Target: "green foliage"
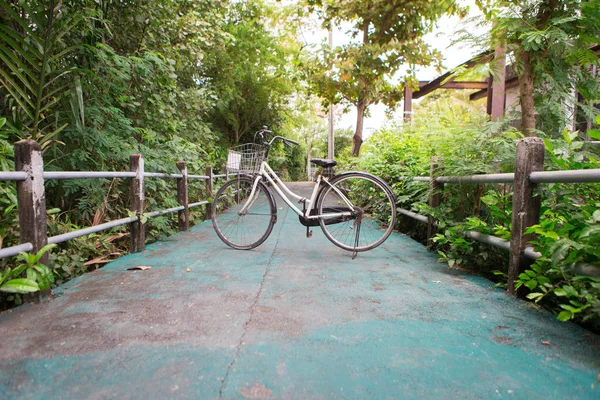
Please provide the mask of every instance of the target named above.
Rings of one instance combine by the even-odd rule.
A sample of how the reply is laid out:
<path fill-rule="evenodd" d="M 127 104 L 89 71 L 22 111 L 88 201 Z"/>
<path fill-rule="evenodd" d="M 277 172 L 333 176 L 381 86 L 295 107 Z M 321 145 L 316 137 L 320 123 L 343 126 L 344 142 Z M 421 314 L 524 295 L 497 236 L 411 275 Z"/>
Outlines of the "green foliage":
<path fill-rule="evenodd" d="M 48 290 L 54 282 L 54 276 L 52 270 L 44 264 L 39 263 L 39 261 L 45 253 L 57 246 L 53 244 L 45 246 L 36 253 L 32 254 L 21 252 L 17 258 L 23 262 L 12 269 L 10 267 L 0 274 L 0 292 L 16 294 L 32 293 L 41 290 Z M 21 277 L 23 273 L 27 274 L 25 278 Z"/>
<path fill-rule="evenodd" d="M 520 82 L 522 129 L 529 137 L 535 128 L 547 134 L 558 133 L 570 124 L 570 114 L 567 110 L 575 110 L 589 107 L 589 102 L 600 100 L 600 83 L 591 72 L 591 65 L 600 65 L 598 57 L 591 49 L 598 41 L 600 34 L 600 3 L 596 1 L 564 0 L 478 0 L 478 4 L 485 14 L 489 31 L 485 41 L 478 41 L 483 45 L 485 50 L 499 46 L 506 46 L 509 54 L 514 60 L 513 66 Z M 572 93 L 576 88 L 583 97 L 584 104 L 577 105 Z"/>
<path fill-rule="evenodd" d="M 295 88 L 295 70 L 290 68 L 291 61 L 299 48 L 298 43 L 289 40 L 288 29 L 295 24 L 283 14 L 259 2 L 234 2 L 224 17 L 223 31 L 228 35 L 222 45 L 213 47 L 208 54 L 206 76 L 213 84 L 216 104 L 210 118 L 214 125 L 227 134 L 233 143 L 251 141 L 254 133 L 265 124 L 277 132 L 282 126 L 288 107 L 289 99 Z M 275 24 L 282 24 L 283 32 L 278 35 L 271 34 L 268 22 Z M 283 20 L 277 21 L 280 16 Z"/>
<path fill-rule="evenodd" d="M 293 36 L 293 14 L 278 5 L 271 7 L 258 0 L 222 2 L 215 0 L 152 0 L 141 2 L 50 0 L 10 1 L 0 4 L 0 166 L 4 170 L 14 170 L 12 142 L 28 136 L 43 142 L 44 169 L 50 171 L 123 171 L 128 169 L 130 153 L 142 153 L 147 171 L 177 173 L 176 161 L 186 161 L 189 173 L 203 175 L 210 164 L 217 172 L 223 166 L 230 143 L 266 123 L 274 128 L 285 125 L 290 115 L 290 97 L 297 89 L 292 60 L 299 47 Z M 61 211 L 49 214 L 49 235 L 56 235 L 128 216 L 129 181 L 118 179 L 76 179 L 46 181 L 47 208 Z M 59 284 L 126 253 L 129 244 L 123 227 L 63 243 L 51 256 L 50 263 Z M 19 244 L 15 187 L 14 183 L 2 183 L 0 189 L 0 247 Z M 176 190 L 173 180 L 146 179 L 146 213 L 176 206 Z M 171 215 L 147 220 L 147 238 L 151 241 L 174 233 L 178 220 Z M 282 151 L 283 163 L 295 179 L 302 167 L 300 150 Z M 198 201 L 208 198 L 203 184 L 191 183 L 189 201 Z M 0 266 L 14 270 L 14 259 L 2 259 Z M 192 220 L 198 222 L 204 218 L 204 212 L 193 211 Z M 240 116 L 239 125 L 230 116 Z"/>
<path fill-rule="evenodd" d="M 455 13 L 461 11 L 454 0 L 427 2 L 401 2 L 391 3 L 387 0 L 366 1 L 360 0 L 331 1 L 327 0 L 310 0 L 306 3 L 318 10 L 325 28 L 329 28 L 333 24 L 349 23 L 352 27 L 349 33 L 354 40 L 348 44 L 331 49 L 324 43 L 316 53 L 310 55 L 303 63 L 311 89 L 324 99 L 324 106 L 340 103 L 353 105 L 357 107 L 359 121 L 356 128 L 353 155 L 358 156 L 362 140 L 362 118 L 370 105 L 381 102 L 393 109 L 402 98 L 403 85 L 397 83 L 399 74 L 406 75 L 413 85 L 419 85 L 413 77 L 417 66 L 441 65 L 441 54 L 423 40 L 423 36 L 431 30 L 436 22 L 442 15 Z M 407 68 L 405 74 L 400 73 L 402 68 Z"/>
<path fill-rule="evenodd" d="M 0 2 L 1 11 L 8 17 L 8 21 L 0 21 L 0 82 L 5 103 L 3 108 L 10 109 L 8 127 L 15 136 L 20 138 L 31 137 L 43 146 L 56 137 L 67 126 L 56 119 L 54 115 L 65 95 L 70 89 L 70 82 L 66 79 L 75 69 L 74 65 L 68 61 L 79 46 L 67 46 L 63 40 L 65 36 L 73 33 L 80 21 L 72 15 L 61 12 L 62 2 L 49 1 L 21 2 L 17 5 L 6 2 Z"/>
<path fill-rule="evenodd" d="M 392 185 L 398 197 L 398 205 L 431 217 L 438 221 L 438 233 L 433 239 L 432 247 L 449 267 L 472 270 L 487 276 L 504 286 L 507 278 L 508 252 L 471 240 L 468 232 L 473 231 L 510 240 L 512 212 L 512 186 L 503 184 L 475 185 L 445 184 L 441 206 L 433 209 L 426 204 L 430 194 L 427 183 L 411 181 L 413 176 L 429 176 L 431 156 L 439 156 L 439 169 L 435 175 L 460 176 L 486 173 L 513 172 L 516 141 L 522 136 L 512 129 L 505 129 L 503 123 L 489 123 L 480 111 L 460 95 L 440 94 L 425 99 L 415 110 L 413 122 L 384 129 L 374 134 L 365 144 L 365 152 L 355 166 L 381 176 Z M 533 248 L 543 255 L 531 268 L 520 276 L 517 286 L 527 288 L 528 297 L 556 314 L 560 320 L 572 320 L 594 330 L 600 329 L 600 276 L 600 245 L 600 192 L 598 184 L 545 184 L 538 187 L 542 202 L 543 215 L 540 224 L 530 228 L 528 233 L 537 235 Z M 582 141 L 578 132 L 564 130 L 560 136 L 549 135 L 543 139 L 547 147 L 545 170 L 598 169 L 600 165 L 597 148 Z M 401 217 L 399 228 L 418 239 L 425 240 L 424 224 Z"/>
<path fill-rule="evenodd" d="M 560 320 L 573 320 L 595 329 L 600 329 L 600 227 L 600 193 L 598 184 L 553 184 L 542 187 L 543 205 L 543 216 L 539 224 L 528 229 L 527 233 L 537 234 L 537 239 L 533 242 L 535 250 L 544 255 L 525 273 L 520 275 L 518 285 L 524 285 L 531 291 L 527 296 L 557 314 Z M 587 169 L 600 167 L 596 152 L 586 147 L 576 134 L 564 130 L 562 139 L 545 140 L 548 157 L 546 169 Z"/>

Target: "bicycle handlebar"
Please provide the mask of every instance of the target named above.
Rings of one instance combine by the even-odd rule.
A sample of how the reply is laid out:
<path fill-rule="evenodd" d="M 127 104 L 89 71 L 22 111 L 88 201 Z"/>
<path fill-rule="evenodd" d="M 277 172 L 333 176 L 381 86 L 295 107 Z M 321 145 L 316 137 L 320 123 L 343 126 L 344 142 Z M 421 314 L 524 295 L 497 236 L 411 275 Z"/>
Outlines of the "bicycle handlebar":
<path fill-rule="evenodd" d="M 273 137 L 269 142 L 265 142 L 265 138 L 264 134 L 274 134 L 272 131 L 267 129 L 267 126 L 263 126 L 262 129 L 255 134 L 255 139 L 257 134 L 258 135 L 265 145 L 271 146 L 274 141 L 278 139 L 280 139 L 287 145 L 299 145 L 300 143 L 296 141 L 278 135 Z"/>
<path fill-rule="evenodd" d="M 280 136 L 274 136 L 269 143 L 270 146 L 276 139 L 280 139 L 286 144 L 290 144 L 299 145 L 299 142 L 293 140 Z"/>

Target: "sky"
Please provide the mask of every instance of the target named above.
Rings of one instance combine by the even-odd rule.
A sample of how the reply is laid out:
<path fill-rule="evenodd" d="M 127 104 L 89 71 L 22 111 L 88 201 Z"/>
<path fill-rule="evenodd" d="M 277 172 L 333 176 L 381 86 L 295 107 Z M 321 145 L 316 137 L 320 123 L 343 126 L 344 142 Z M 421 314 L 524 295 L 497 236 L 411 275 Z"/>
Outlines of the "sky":
<path fill-rule="evenodd" d="M 478 49 L 468 48 L 460 44 L 451 45 L 457 30 L 464 27 L 465 22 L 454 16 L 452 17 L 443 17 L 438 23 L 438 27 L 431 33 L 425 36 L 426 41 L 442 52 L 444 72 L 453 68 L 468 60 L 478 53 Z M 382 105 L 374 105 L 369 107 L 370 117 L 365 118 L 363 136 L 368 137 L 371 132 L 379 129 L 390 121 L 385 114 L 386 107 Z M 335 129 L 356 128 L 356 111 L 354 107 L 350 112 L 335 118 Z M 304 40 L 310 44 L 317 44 L 327 39 L 327 32 L 319 29 L 306 28 L 304 32 Z M 346 33 L 347 28 L 338 28 L 333 31 L 333 45 L 337 46 L 349 42 Z M 439 76 L 433 67 L 421 68 L 417 74 L 418 80 L 432 80 Z M 391 118 L 395 119 L 401 119 L 403 104 L 400 104 Z M 464 0 L 464 4 L 470 5 L 472 16 L 476 11 L 473 0 Z"/>

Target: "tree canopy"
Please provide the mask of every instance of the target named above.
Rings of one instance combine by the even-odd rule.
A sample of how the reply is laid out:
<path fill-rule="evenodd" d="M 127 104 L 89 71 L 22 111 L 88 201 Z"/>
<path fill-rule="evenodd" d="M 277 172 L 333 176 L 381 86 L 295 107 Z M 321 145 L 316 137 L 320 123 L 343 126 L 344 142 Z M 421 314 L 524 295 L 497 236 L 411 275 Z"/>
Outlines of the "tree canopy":
<path fill-rule="evenodd" d="M 354 105 L 357 110 L 356 130 L 353 139 L 353 155 L 358 156 L 362 142 L 363 119 L 370 105 L 381 102 L 393 109 L 402 98 L 403 82 L 407 76 L 415 85 L 414 75 L 416 66 L 440 65 L 442 55 L 435 48 L 423 40 L 423 36 L 432 30 L 436 22 L 442 15 L 462 12 L 461 8 L 452 0 L 425 2 L 373 0 L 355 0 L 333 1 L 309 0 L 308 4 L 314 8 L 322 19 L 324 28 L 328 29 L 333 24 L 350 23 L 351 28 L 348 34 L 353 40 L 346 44 L 331 49 L 326 45 L 321 46 L 318 53 L 307 60 L 305 64 L 309 81 L 314 92 L 325 100 L 325 105 L 332 103 L 348 103 Z"/>

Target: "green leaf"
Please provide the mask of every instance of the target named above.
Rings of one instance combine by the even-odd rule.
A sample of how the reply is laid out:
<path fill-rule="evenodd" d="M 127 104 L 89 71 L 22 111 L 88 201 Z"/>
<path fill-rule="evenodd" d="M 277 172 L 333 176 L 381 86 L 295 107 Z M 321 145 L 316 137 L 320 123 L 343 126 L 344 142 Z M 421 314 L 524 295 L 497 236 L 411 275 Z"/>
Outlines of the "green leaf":
<path fill-rule="evenodd" d="M 526 297 L 531 300 L 533 300 L 537 298 L 539 298 L 543 296 L 543 293 L 535 292 L 533 293 L 529 293 Z"/>
<path fill-rule="evenodd" d="M 487 195 L 482 197 L 481 196 L 481 201 L 488 205 L 494 205 L 498 204 L 498 200 L 495 196 Z"/>
<path fill-rule="evenodd" d="M 536 279 L 537 279 L 539 284 L 543 285 L 550 284 L 551 281 L 550 280 L 548 277 L 542 275 L 538 275 Z"/>
<path fill-rule="evenodd" d="M 549 238 L 556 240 L 560 239 L 559 238 L 559 236 L 556 232 L 550 231 L 548 231 L 542 234 L 542 235 Z"/>
<path fill-rule="evenodd" d="M 536 280 L 530 280 L 526 282 L 525 281 L 525 286 L 527 286 L 530 290 L 534 290 L 537 287 L 538 283 Z"/>
<path fill-rule="evenodd" d="M 560 297 L 568 295 L 564 289 L 559 288 L 555 288 L 553 291 L 556 296 L 560 296 Z"/>
<path fill-rule="evenodd" d="M 567 321 L 572 318 L 573 314 L 571 312 L 567 311 L 562 311 L 557 315 L 557 319 L 564 322 Z"/>
<path fill-rule="evenodd" d="M 0 287 L 0 291 L 10 293 L 30 293 L 34 292 L 39 291 L 39 287 L 36 282 L 28 279 L 23 278 L 14 279 L 9 281 L 5 283 Z"/>
<path fill-rule="evenodd" d="M 559 306 L 565 310 L 569 311 L 573 314 L 574 314 L 580 311 L 577 307 L 574 307 L 570 305 L 564 304 L 562 304 Z"/>
<path fill-rule="evenodd" d="M 587 134 L 593 139 L 600 140 L 600 130 L 594 129 L 589 129 L 591 130 L 587 130 Z"/>
<path fill-rule="evenodd" d="M 536 276 L 536 273 L 534 271 L 530 270 L 526 270 L 525 273 L 531 277 L 532 277 L 532 278 Z"/>

